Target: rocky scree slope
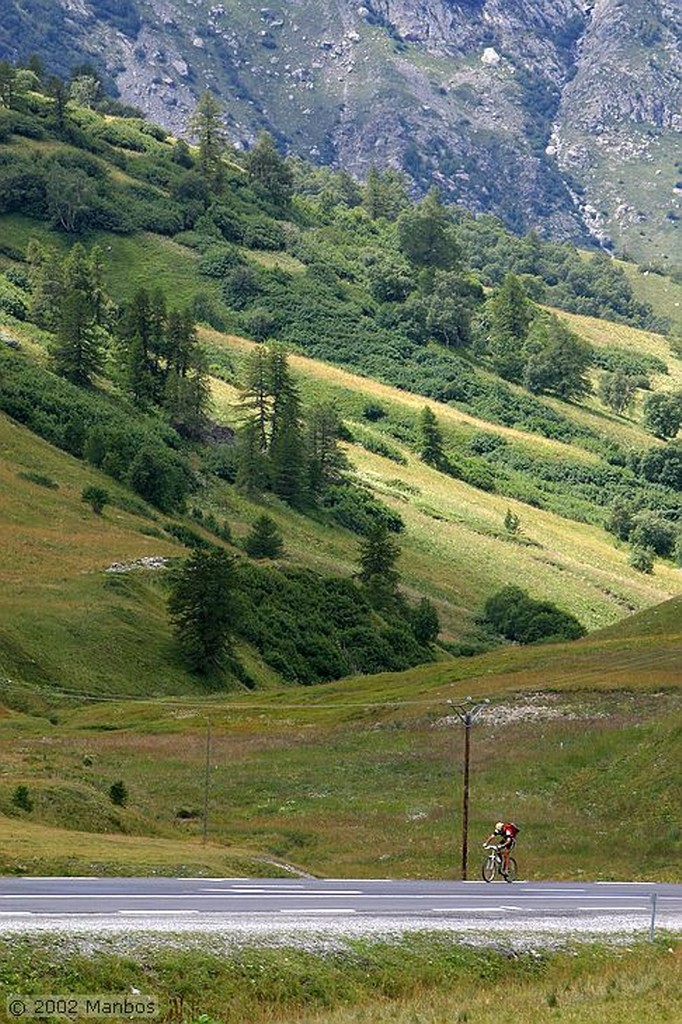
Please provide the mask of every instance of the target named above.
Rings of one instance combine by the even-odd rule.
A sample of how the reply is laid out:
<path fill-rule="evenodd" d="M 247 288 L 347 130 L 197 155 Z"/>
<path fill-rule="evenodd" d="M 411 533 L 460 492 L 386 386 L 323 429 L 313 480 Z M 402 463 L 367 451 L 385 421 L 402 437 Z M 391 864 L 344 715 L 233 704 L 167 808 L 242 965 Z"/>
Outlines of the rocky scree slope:
<path fill-rule="evenodd" d="M 123 99 L 182 135 L 199 94 L 208 86 L 220 96 L 232 140 L 247 147 L 263 127 L 275 134 L 286 151 L 363 176 L 373 164 L 404 169 L 420 191 L 437 182 L 449 197 L 474 210 L 491 210 L 517 231 L 536 227 L 553 237 L 618 244 L 643 260 L 667 256 L 676 237 L 679 195 L 674 148 L 681 126 L 679 20 L 676 0 L 459 0 L 275 0 L 264 7 L 233 0 L 31 0 L 8 0 L 8 16 L 0 35 L 0 55 L 18 59 L 38 48 L 49 65 L 87 57 L 102 65 Z"/>

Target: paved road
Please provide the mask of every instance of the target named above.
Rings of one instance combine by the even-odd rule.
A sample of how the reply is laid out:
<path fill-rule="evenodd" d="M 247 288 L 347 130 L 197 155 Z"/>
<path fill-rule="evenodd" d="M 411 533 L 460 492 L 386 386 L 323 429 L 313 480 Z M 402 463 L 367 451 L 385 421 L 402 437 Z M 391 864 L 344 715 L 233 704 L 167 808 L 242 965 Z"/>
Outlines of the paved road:
<path fill-rule="evenodd" d="M 647 930 L 650 924 L 655 893 L 656 926 L 682 932 L 682 885 L 643 883 L 593 883 L 479 882 L 392 880 L 240 879 L 104 878 L 1 878 L 0 883 L 0 931 L 30 930 L 60 927 L 133 931 L 160 927 L 164 930 L 226 931 L 253 932 L 304 922 L 335 922 L 335 930 L 371 930 L 397 926 L 404 930 L 435 927 L 470 928 L 479 925 L 507 929 L 537 927 L 580 930 Z"/>

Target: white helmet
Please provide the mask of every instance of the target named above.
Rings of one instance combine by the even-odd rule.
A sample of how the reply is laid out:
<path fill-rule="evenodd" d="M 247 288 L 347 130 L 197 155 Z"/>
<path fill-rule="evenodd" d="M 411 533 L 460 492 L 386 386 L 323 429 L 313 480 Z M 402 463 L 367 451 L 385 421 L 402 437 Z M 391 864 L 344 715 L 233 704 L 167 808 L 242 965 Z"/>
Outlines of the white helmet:
<path fill-rule="evenodd" d="M 504 828 L 504 822 L 500 821 L 496 823 L 495 827 L 495 831 L 498 832 L 503 830 Z"/>

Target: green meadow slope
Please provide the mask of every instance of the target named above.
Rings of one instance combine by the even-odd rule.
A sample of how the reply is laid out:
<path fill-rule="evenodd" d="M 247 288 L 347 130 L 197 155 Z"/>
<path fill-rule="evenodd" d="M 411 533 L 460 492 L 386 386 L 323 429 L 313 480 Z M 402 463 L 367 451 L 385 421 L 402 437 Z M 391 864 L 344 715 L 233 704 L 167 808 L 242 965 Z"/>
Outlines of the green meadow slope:
<path fill-rule="evenodd" d="M 287 572 L 350 580 L 358 571 L 359 535 L 337 525 L 320 505 L 300 511 L 268 492 L 251 499 L 208 467 L 206 447 L 175 440 L 198 482 L 185 507 L 162 513 L 127 487 L 0 413 L 0 736 L 0 868 L 15 872 L 264 874 L 295 867 L 318 874 L 450 876 L 454 871 L 462 734 L 451 704 L 469 696 L 491 702 L 474 735 L 471 836 L 485 835 L 492 820 L 509 815 L 522 825 L 521 865 L 524 877 L 678 877 L 679 843 L 682 576 L 672 557 L 657 557 L 651 573 L 630 565 L 631 549 L 604 529 L 614 504 L 630 501 L 679 519 L 680 493 L 640 474 L 642 455 L 664 447 L 643 425 L 643 404 L 648 390 L 680 390 L 682 360 L 663 334 L 635 328 L 656 318 L 625 294 L 622 315 L 611 302 L 612 268 L 596 259 L 589 264 L 586 299 L 561 282 L 564 306 L 605 310 L 628 324 L 556 309 L 556 315 L 593 346 L 592 391 L 568 401 L 501 380 L 474 344 L 458 352 L 402 320 L 430 301 L 429 274 L 406 264 L 393 222 L 356 204 L 330 211 L 324 192 L 344 184 L 297 168 L 304 188 L 283 211 L 246 182 L 244 168 L 228 164 L 227 200 L 205 208 L 182 203 L 183 189 L 200 187 L 166 140 L 137 123 L 76 110 L 68 142 L 58 138 L 45 111 L 4 127 L 0 228 L 0 361 L 13 381 L 40 382 L 38 429 L 46 433 L 73 408 L 88 408 L 138 431 L 141 415 L 120 388 L 113 340 L 106 371 L 90 390 L 64 392 L 49 372 L 55 337 L 30 319 L 32 301 L 26 256 L 32 238 L 67 256 L 72 243 L 48 216 L 27 216 L 26 180 L 45 192 L 54 157 L 72 184 L 87 176 L 93 224 L 82 235 L 100 246 L 105 284 L 115 307 L 124 307 L 141 287 L 163 286 L 173 305 L 193 308 L 208 361 L 213 427 L 239 428 L 246 369 L 264 325 L 284 341 L 304 412 L 321 402 L 332 403 L 343 422 L 349 480 L 402 516 L 400 588 L 412 607 L 424 596 L 438 609 L 441 634 L 417 667 L 295 687 L 271 649 L 238 635 L 234 651 L 252 690 L 228 674 L 210 686 L 185 668 L 172 634 L 166 609 L 169 569 L 186 558 L 197 539 L 222 545 L 254 574 L 241 543 L 263 511 L 275 520 L 284 537 L 284 554 L 264 568 L 273 591 L 282 590 Z M 478 226 L 455 215 L 448 228 L 462 232 L 485 288 L 465 276 L 475 295 L 478 337 L 508 261 L 536 260 L 525 282 L 540 302 L 558 293 L 541 275 L 543 260 L 558 274 L 583 260 L 566 249 L 512 238 L 484 217 Z M 588 636 L 569 644 L 510 645 L 481 628 L 485 600 L 510 582 L 578 617 Z M 595 396 L 604 365 L 620 366 L 634 357 L 645 378 L 631 409 L 616 415 Z M 449 471 L 441 472 L 420 459 L 420 419 L 427 404 L 437 417 Z M 378 299 L 369 285 L 379 252 L 413 289 L 403 303 Z M 206 729 L 212 725 L 209 819 L 202 821 Z M 111 499 L 98 516 L 81 495 L 91 484 L 106 488 Z M 121 780 L 129 792 L 125 807 L 112 803 L 110 786 Z M 234 267 L 258 297 L 234 294 Z M 18 409 L 28 421 L 31 403 L 23 391 Z M 380 632 L 382 615 L 374 608 L 367 617 Z"/>

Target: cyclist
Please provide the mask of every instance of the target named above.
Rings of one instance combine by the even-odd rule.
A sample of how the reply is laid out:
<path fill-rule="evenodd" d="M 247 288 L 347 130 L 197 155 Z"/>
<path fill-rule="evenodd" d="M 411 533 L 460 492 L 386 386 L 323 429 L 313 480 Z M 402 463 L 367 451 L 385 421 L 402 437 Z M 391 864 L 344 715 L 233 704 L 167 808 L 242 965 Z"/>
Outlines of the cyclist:
<path fill-rule="evenodd" d="M 504 877 L 508 874 L 509 866 L 508 862 L 511 851 L 515 845 L 516 841 L 516 837 L 519 831 L 519 827 L 512 822 L 498 821 L 495 825 L 493 831 L 486 840 L 484 846 L 495 840 L 498 850 L 502 855 L 503 860 L 502 871 Z"/>

